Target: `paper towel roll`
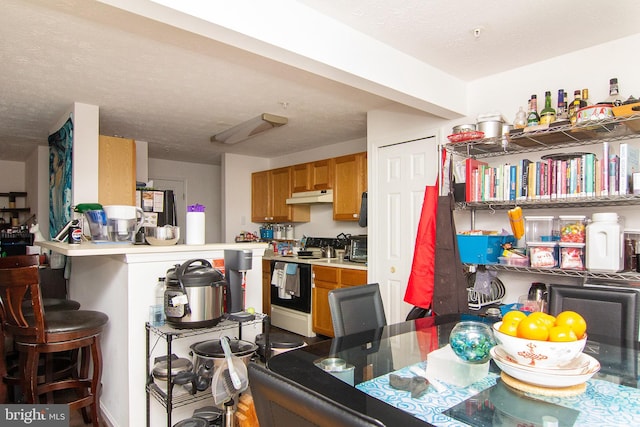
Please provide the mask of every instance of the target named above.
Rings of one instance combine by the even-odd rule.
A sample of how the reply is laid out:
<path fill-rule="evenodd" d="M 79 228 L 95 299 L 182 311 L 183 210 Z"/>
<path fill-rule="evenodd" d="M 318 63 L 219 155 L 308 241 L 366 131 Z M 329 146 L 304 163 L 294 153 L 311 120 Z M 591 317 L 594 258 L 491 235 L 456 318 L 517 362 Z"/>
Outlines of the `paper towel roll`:
<path fill-rule="evenodd" d="M 188 245 L 198 245 L 205 244 L 205 212 L 187 212 L 186 219 L 186 234 L 185 243 Z"/>

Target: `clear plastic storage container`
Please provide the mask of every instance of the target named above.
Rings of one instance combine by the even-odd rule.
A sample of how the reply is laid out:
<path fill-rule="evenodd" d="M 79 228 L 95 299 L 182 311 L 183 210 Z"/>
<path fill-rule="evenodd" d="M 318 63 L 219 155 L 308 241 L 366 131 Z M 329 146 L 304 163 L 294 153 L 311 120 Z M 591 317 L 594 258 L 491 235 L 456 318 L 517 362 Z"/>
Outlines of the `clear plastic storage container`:
<path fill-rule="evenodd" d="M 559 265 L 561 269 L 570 270 L 585 270 L 585 243 L 562 242 L 558 243 L 560 248 L 559 252 L 560 254 Z"/>
<path fill-rule="evenodd" d="M 558 223 L 560 234 L 560 242 L 583 243 L 585 242 L 586 230 L 586 216 L 582 215 L 560 215 Z"/>
<path fill-rule="evenodd" d="M 532 242 L 553 241 L 554 239 L 554 228 L 555 216 L 525 216 L 525 235 L 527 243 Z"/>
<path fill-rule="evenodd" d="M 558 242 L 527 242 L 527 248 L 531 267 L 536 268 L 552 268 L 558 265 L 557 252 Z"/>

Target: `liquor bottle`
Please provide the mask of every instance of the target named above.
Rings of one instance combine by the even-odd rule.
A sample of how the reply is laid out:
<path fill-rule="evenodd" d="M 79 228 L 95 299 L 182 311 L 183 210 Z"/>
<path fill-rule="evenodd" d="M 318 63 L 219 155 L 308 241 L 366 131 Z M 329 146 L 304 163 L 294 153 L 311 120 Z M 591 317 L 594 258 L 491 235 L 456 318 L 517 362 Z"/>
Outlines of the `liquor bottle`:
<path fill-rule="evenodd" d="M 540 117 L 537 111 L 537 95 L 533 94 L 529 102 L 529 111 L 527 117 L 527 127 L 539 125 L 540 123 Z"/>
<path fill-rule="evenodd" d="M 575 125 L 577 118 L 577 110 L 581 108 L 580 106 L 581 104 L 581 91 L 579 90 L 575 90 L 574 93 L 574 99 L 571 103 L 568 108 L 568 113 L 570 121 L 572 125 Z"/>
<path fill-rule="evenodd" d="M 516 114 L 515 119 L 513 125 L 515 130 L 516 129 L 521 129 L 525 127 L 527 123 L 526 114 L 522 106 L 520 106 L 518 111 Z"/>
<path fill-rule="evenodd" d="M 579 108 L 584 108 L 584 107 L 592 105 L 592 104 L 589 100 L 589 93 L 588 89 L 584 88 L 586 89 L 582 89 L 582 94 L 581 107 Z"/>
<path fill-rule="evenodd" d="M 558 90 L 558 95 L 556 115 L 556 120 L 564 120 L 568 119 L 568 114 L 566 94 L 563 88 Z"/>
<path fill-rule="evenodd" d="M 546 90 L 545 95 L 545 107 L 541 111 L 539 120 L 540 124 L 550 124 L 556 120 L 556 110 L 552 108 L 551 103 L 551 92 Z"/>
<path fill-rule="evenodd" d="M 619 92 L 618 82 L 617 78 L 611 78 L 609 84 L 610 88 L 609 89 L 609 95 L 602 104 L 611 104 L 615 106 L 619 106 L 622 105 L 623 99 Z"/>

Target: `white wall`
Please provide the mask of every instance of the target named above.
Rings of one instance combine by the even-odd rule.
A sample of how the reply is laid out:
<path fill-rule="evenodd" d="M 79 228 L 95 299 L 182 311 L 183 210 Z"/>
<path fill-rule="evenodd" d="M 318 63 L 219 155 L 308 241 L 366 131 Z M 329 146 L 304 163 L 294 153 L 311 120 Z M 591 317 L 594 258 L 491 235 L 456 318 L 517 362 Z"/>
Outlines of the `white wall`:
<path fill-rule="evenodd" d="M 8 161 L 0 160 L 0 192 L 22 191 L 26 191 L 25 176 L 25 162 Z M 8 203 L 8 200 L 2 200 L 0 203 Z"/>
<path fill-rule="evenodd" d="M 220 166 L 173 161 L 158 159 L 149 159 L 149 179 L 183 180 L 185 184 L 185 191 L 186 205 L 200 204 L 205 206 L 205 243 L 216 243 L 221 242 L 221 219 L 222 215 L 221 208 L 221 170 Z M 186 235 L 186 230 L 181 234 Z"/>

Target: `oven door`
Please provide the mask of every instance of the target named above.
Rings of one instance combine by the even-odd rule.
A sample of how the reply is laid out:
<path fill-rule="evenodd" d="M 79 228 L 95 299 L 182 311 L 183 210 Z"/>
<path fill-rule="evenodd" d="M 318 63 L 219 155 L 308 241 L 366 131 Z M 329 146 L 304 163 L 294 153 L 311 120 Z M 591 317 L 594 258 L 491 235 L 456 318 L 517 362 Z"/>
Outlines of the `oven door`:
<path fill-rule="evenodd" d="M 311 264 L 294 263 L 297 267 L 299 275 L 299 296 L 290 295 L 291 298 L 283 297 L 283 290 L 278 286 L 273 284 L 273 273 L 275 270 L 276 261 L 271 260 L 272 279 L 271 290 L 271 305 L 279 306 L 306 313 L 311 313 L 311 285 L 312 277 Z M 291 263 L 283 263 L 287 264 Z"/>

